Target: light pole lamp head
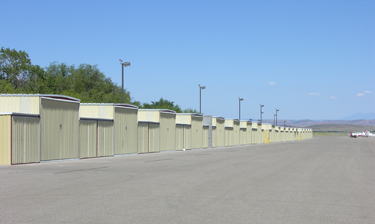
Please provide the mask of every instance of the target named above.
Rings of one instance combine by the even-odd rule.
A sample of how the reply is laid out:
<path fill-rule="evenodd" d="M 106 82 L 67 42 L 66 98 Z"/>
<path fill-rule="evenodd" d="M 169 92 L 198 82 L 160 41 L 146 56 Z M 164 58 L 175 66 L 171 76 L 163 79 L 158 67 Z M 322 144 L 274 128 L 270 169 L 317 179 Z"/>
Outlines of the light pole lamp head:
<path fill-rule="evenodd" d="M 243 101 L 245 99 L 238 97 L 239 101 Z"/>
<path fill-rule="evenodd" d="M 278 110 L 280 109 L 276 109 L 276 112 L 280 111 Z"/>
<path fill-rule="evenodd" d="M 264 107 L 265 106 L 260 104 L 260 107 Z"/>
<path fill-rule="evenodd" d="M 130 62 L 123 62 L 123 60 L 119 59 L 120 64 L 125 67 L 126 67 L 130 66 Z"/>

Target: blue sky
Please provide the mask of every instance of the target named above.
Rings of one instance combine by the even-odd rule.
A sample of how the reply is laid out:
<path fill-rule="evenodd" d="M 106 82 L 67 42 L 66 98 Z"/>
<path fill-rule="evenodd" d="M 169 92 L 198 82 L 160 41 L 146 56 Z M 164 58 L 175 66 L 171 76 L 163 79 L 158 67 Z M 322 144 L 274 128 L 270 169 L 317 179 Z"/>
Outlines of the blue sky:
<path fill-rule="evenodd" d="M 202 112 L 207 115 L 222 116 L 228 118 L 238 118 L 238 97 L 244 98 L 241 104 L 241 118 L 259 118 L 259 104 L 265 104 L 263 118 L 273 119 L 275 108 L 281 109 L 278 113 L 280 119 L 339 119 L 358 112 L 367 113 L 375 112 L 375 1 L 347 1 L 343 0 L 327 1 L 212 1 L 207 0 L 173 1 L 100 1 L 96 0 L 86 1 L 41 1 L 1 0 L 0 25 L 0 46 L 26 51 L 34 64 L 44 67 L 55 61 L 78 65 L 82 63 L 96 64 L 105 75 L 121 86 L 121 69 L 119 58 L 132 63 L 125 70 L 125 88 L 130 92 L 133 99 L 142 102 L 156 101 L 162 97 L 175 102 L 183 108 L 193 108 L 199 110 L 199 84 L 207 86 L 202 92 Z"/>

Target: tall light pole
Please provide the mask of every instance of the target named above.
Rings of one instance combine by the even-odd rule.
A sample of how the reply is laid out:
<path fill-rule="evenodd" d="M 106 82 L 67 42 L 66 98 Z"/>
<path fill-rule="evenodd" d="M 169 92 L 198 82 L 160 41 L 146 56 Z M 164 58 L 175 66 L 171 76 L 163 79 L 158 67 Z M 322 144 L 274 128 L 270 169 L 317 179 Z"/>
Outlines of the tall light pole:
<path fill-rule="evenodd" d="M 284 120 L 284 129 L 286 127 L 285 123 L 287 122 Z"/>
<path fill-rule="evenodd" d="M 276 111 L 276 124 L 275 124 L 277 127 L 277 113 L 279 110 L 280 109 L 275 109 Z"/>
<path fill-rule="evenodd" d="M 126 67 L 130 66 L 130 62 L 123 62 L 123 60 L 119 59 L 119 61 L 122 67 L 122 103 L 124 103 L 124 67 Z"/>
<path fill-rule="evenodd" d="M 200 94 L 200 104 L 199 109 L 200 107 L 199 114 L 201 114 L 201 90 L 206 88 L 206 86 L 200 86 L 199 84 Z"/>
<path fill-rule="evenodd" d="M 274 116 L 274 124 L 276 127 L 275 123 L 276 125 L 275 120 L 275 119 L 277 115 L 275 113 Z"/>
<path fill-rule="evenodd" d="M 241 101 L 242 101 L 245 99 L 238 97 L 239 101 L 239 120 L 241 120 Z"/>
<path fill-rule="evenodd" d="M 262 114 L 265 112 L 262 112 L 262 107 L 263 109 L 264 105 L 260 104 L 260 121 L 262 124 Z"/>

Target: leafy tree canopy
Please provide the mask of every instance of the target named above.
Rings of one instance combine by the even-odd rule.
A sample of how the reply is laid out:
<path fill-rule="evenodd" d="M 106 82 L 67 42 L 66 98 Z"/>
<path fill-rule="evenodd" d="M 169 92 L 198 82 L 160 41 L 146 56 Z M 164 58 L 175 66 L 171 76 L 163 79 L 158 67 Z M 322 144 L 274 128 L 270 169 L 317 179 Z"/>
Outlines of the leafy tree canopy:
<path fill-rule="evenodd" d="M 149 109 L 168 109 L 176 111 L 177 113 L 181 113 L 182 111 L 179 105 L 175 105 L 173 101 L 169 101 L 162 98 L 161 97 L 159 101 L 151 101 L 151 103 L 143 103 L 140 107 L 140 108 Z"/>
<path fill-rule="evenodd" d="M 122 91 L 121 87 L 114 83 L 108 78 L 98 69 L 97 65 L 81 64 L 77 66 L 64 63 L 53 62 L 47 67 L 43 69 L 38 65 L 32 65 L 29 55 L 24 51 L 17 51 L 13 49 L 2 47 L 0 51 L 0 93 L 16 93 L 39 94 L 51 94 L 66 95 L 80 99 L 83 103 L 87 102 L 98 103 L 121 103 L 122 99 Z M 128 91 L 124 90 L 124 103 L 129 103 L 145 109 L 170 109 L 180 113 L 197 113 L 196 109 L 188 109 L 182 110 L 179 105 L 162 98 L 158 101 L 151 101 L 151 103 L 142 103 L 138 101 L 133 101 Z"/>

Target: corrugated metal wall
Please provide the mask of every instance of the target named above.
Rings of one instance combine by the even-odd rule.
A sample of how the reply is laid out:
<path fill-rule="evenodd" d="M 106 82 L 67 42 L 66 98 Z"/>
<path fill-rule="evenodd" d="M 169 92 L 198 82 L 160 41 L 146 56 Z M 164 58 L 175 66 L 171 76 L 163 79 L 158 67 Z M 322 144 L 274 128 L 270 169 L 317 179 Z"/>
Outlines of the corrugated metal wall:
<path fill-rule="evenodd" d="M 219 118 L 216 122 L 216 135 L 217 139 L 216 141 L 217 147 L 221 147 L 225 146 L 225 128 L 224 126 L 225 120 L 219 120 Z"/>
<path fill-rule="evenodd" d="M 13 116 L 12 119 L 12 164 L 31 163 L 36 162 L 40 162 L 40 147 L 39 143 L 40 137 L 39 138 L 40 133 L 39 118 L 37 117 L 21 117 Z"/>
<path fill-rule="evenodd" d="M 269 143 L 270 139 L 268 138 L 270 138 L 269 134 L 269 130 L 263 130 L 263 143 Z"/>
<path fill-rule="evenodd" d="M 246 145 L 247 143 L 247 129 L 243 128 L 241 128 L 240 131 L 240 145 Z"/>
<path fill-rule="evenodd" d="M 86 158 L 97 157 L 97 121 L 95 120 L 80 120 L 80 149 L 79 158 Z"/>
<path fill-rule="evenodd" d="M 252 123 L 247 123 L 247 128 L 246 132 L 247 138 L 247 143 L 245 144 L 252 144 Z"/>
<path fill-rule="evenodd" d="M 53 160 L 74 158 L 78 158 L 79 150 L 79 103 L 47 99 L 41 98 L 41 105 L 41 160 Z"/>
<path fill-rule="evenodd" d="M 209 126 L 203 126 L 203 140 L 202 147 L 204 148 L 208 148 L 208 134 Z"/>
<path fill-rule="evenodd" d="M 145 153 L 158 152 L 161 150 L 159 149 L 160 143 L 160 126 L 158 123 L 140 122 L 142 123 L 138 123 L 138 153 Z"/>
<path fill-rule="evenodd" d="M 138 153 L 148 153 L 148 123 L 145 123 L 141 122 L 143 123 L 138 123 Z"/>
<path fill-rule="evenodd" d="M 113 111 L 114 107 L 113 104 L 81 104 L 80 111 L 80 117 L 93 118 L 110 119 L 114 119 L 113 116 Z"/>
<path fill-rule="evenodd" d="M 213 148 L 217 147 L 217 130 L 216 126 L 212 126 L 212 146 Z"/>
<path fill-rule="evenodd" d="M 234 119 L 233 126 L 233 145 L 240 145 L 240 123 L 239 121 L 235 121 Z"/>
<path fill-rule="evenodd" d="M 184 126 L 180 124 L 176 124 L 176 133 L 175 137 L 176 135 L 176 141 L 175 139 L 176 145 L 176 150 L 182 150 L 184 147 Z"/>
<path fill-rule="evenodd" d="M 148 140 L 149 148 L 149 152 L 160 152 L 160 147 L 159 149 L 160 143 L 160 133 L 159 128 L 160 130 L 160 125 L 156 123 L 150 123 L 148 124 L 149 142 Z"/>
<path fill-rule="evenodd" d="M 231 127 L 225 127 L 225 146 L 232 146 L 233 144 L 233 128 Z"/>
<path fill-rule="evenodd" d="M 183 129 L 184 139 L 183 141 L 184 145 L 184 149 L 192 149 L 192 127 L 189 125 L 184 125 L 183 127 L 184 131 Z"/>
<path fill-rule="evenodd" d="M 257 143 L 261 144 L 263 141 L 263 139 L 262 126 L 258 124 L 257 127 L 257 136 L 258 138 Z"/>
<path fill-rule="evenodd" d="M 11 165 L 11 115 L 0 115 L 0 165 Z"/>
<path fill-rule="evenodd" d="M 162 113 L 160 113 L 160 151 L 165 151 L 176 150 L 176 114 Z"/>
<path fill-rule="evenodd" d="M 13 95 L 11 96 L 1 96 L 0 99 L 0 105 L 1 105 L 0 109 L 0 113 L 5 112 L 25 113 L 34 114 L 38 114 L 40 113 L 39 106 L 39 96 L 37 95 L 32 95 L 26 96 L 28 95 L 21 96 Z"/>
<path fill-rule="evenodd" d="M 203 122 L 203 117 L 192 117 L 192 126 L 191 124 L 192 132 L 192 148 L 194 149 L 199 148 L 203 148 L 203 125 L 202 120 Z"/>
<path fill-rule="evenodd" d="M 138 128 L 137 115 L 138 110 L 134 109 L 130 109 L 115 107 L 115 146 L 114 154 L 117 155 L 124 154 L 137 153 L 138 151 L 137 143 L 138 143 L 137 137 L 138 133 L 137 126 Z"/>
<path fill-rule="evenodd" d="M 258 138 L 257 133 L 258 133 L 256 129 L 252 129 L 252 144 L 258 144 L 257 140 Z"/>
<path fill-rule="evenodd" d="M 98 155 L 99 157 L 108 156 L 113 156 L 114 154 L 114 149 L 113 144 L 114 138 L 113 134 L 114 126 L 114 122 L 112 121 L 98 121 Z"/>

